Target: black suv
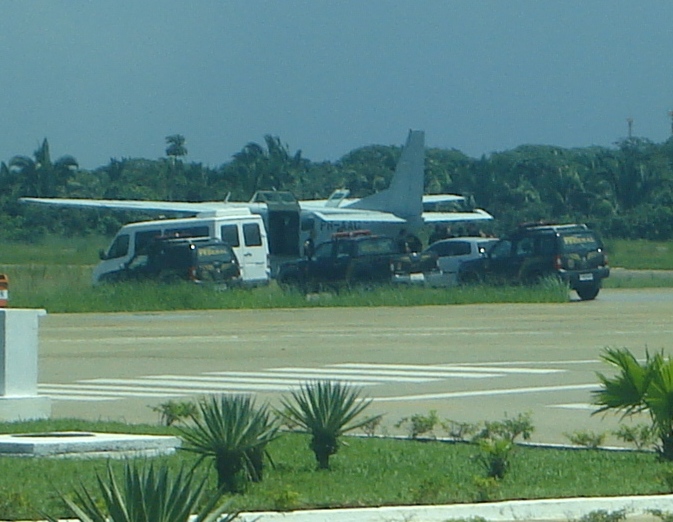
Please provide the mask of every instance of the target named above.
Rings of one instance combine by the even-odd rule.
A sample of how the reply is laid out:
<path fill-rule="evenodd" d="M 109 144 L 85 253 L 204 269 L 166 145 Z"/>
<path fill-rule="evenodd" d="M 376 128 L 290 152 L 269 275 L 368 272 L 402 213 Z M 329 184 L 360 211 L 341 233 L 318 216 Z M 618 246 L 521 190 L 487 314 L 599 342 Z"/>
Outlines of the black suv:
<path fill-rule="evenodd" d="M 358 284 L 391 283 L 395 275 L 429 272 L 437 269 L 437 254 L 424 254 L 401 252 L 401 247 L 395 239 L 384 236 L 373 235 L 368 231 L 334 233 L 332 240 L 319 245 L 305 257 L 281 265 L 276 279 L 281 286 L 298 288 L 308 293 L 326 287 L 334 289 Z"/>
<path fill-rule="evenodd" d="M 235 254 L 228 244 L 218 240 L 203 238 L 156 238 L 141 252 L 139 253 L 118 271 L 107 274 L 104 280 L 108 282 L 135 280 L 155 280 L 164 282 L 189 281 L 200 283 L 207 282 L 222 286 L 237 286 L 240 282 L 240 267 Z"/>
<path fill-rule="evenodd" d="M 571 289 L 575 290 L 582 300 L 592 300 L 597 296 L 602 285 L 602 280 L 609 276 L 608 260 L 601 241 L 597 235 L 585 225 L 579 224 L 558 225 L 554 224 L 531 224 L 522 226 L 493 245 L 486 257 L 465 262 L 460 266 L 457 279 L 461 282 L 488 281 L 533 284 L 550 275 L 555 275 L 568 284 Z"/>

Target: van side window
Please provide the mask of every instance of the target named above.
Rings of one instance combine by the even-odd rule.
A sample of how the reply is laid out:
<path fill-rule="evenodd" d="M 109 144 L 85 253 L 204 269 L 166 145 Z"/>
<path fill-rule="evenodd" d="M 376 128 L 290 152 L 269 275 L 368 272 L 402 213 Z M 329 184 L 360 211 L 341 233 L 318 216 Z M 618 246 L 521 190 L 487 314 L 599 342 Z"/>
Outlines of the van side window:
<path fill-rule="evenodd" d="M 261 235 L 258 223 L 244 223 L 243 226 L 243 231 L 245 243 L 246 246 L 261 246 L 262 244 Z"/>
<path fill-rule="evenodd" d="M 169 237 L 209 237 L 210 234 L 208 226 L 204 226 L 182 227 L 183 228 L 166 229 L 165 235 Z"/>
<path fill-rule="evenodd" d="M 147 253 L 148 247 L 152 240 L 160 236 L 161 236 L 161 231 L 157 229 L 154 230 L 140 231 L 135 234 L 134 246 L 135 248 L 134 255 L 137 255 Z"/>
<path fill-rule="evenodd" d="M 237 247 L 241 245 L 240 244 L 238 232 L 238 228 L 236 224 L 231 224 L 227 225 L 222 225 L 221 230 L 221 240 L 226 243 L 233 247 Z"/>
<path fill-rule="evenodd" d="M 128 252 L 129 242 L 130 238 L 128 234 L 124 234 L 116 237 L 109 249 L 106 256 L 107 259 L 113 259 L 122 257 L 126 256 Z"/>

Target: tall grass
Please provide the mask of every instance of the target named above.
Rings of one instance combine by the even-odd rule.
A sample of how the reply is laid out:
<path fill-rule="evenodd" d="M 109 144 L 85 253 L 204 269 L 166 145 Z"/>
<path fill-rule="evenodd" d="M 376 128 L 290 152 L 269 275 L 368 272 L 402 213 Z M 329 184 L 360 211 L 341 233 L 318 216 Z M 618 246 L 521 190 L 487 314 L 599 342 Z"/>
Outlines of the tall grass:
<path fill-rule="evenodd" d="M 640 240 L 625 240 L 613 239 L 605 242 L 611 266 L 636 270 L 673 270 L 673 245 L 671 242 Z"/>
<path fill-rule="evenodd" d="M 217 291 L 210 287 L 184 283 L 170 285 L 152 282 L 135 282 L 96 286 L 90 285 L 91 267 L 72 265 L 0 265 L 0 271 L 10 276 L 10 306 L 18 308 L 43 308 L 52 313 L 121 312 L 203 309 L 236 309 L 369 306 L 412 306 L 502 302 L 563 302 L 568 300 L 568 290 L 560 285 L 547 285 L 533 288 L 523 287 L 457 287 L 438 289 L 401 286 L 384 286 L 375 289 L 343 291 L 337 294 L 320 294 L 305 296 L 298 292 L 284 292 L 274 283 L 261 288 Z"/>
<path fill-rule="evenodd" d="M 103 236 L 72 237 L 48 236 L 33 242 L 20 242 L 3 240 L 3 246 L 0 250 L 0 265 L 29 265 L 37 263 L 48 265 L 95 265 L 99 259 L 99 250 L 107 246 L 110 240 Z"/>
<path fill-rule="evenodd" d="M 79 238 L 48 237 L 37 243 L 5 243 L 0 252 L 0 273 L 8 274 L 10 281 L 10 307 L 45 308 L 51 313 L 70 312 L 123 312 L 191 309 L 331 307 L 340 306 L 407 306 L 510 302 L 565 302 L 569 297 L 564 287 L 548 285 L 540 287 L 475 286 L 438 289 L 397 286 L 364 291 L 355 290 L 342 292 L 337 295 L 323 294 L 306 297 L 297 292 L 283 293 L 275 284 L 257 289 L 220 292 L 187 284 L 167 285 L 148 283 L 134 283 L 95 287 L 90 284 L 92 267 L 98 260 L 97 252 L 109 241 L 103 237 Z M 633 269 L 673 269 L 673 246 L 663 242 L 611 240 L 607 244 L 611 265 Z M 611 277 L 604 282 L 607 288 L 668 287 L 673 286 L 673 277 L 629 276 L 625 278 Z"/>

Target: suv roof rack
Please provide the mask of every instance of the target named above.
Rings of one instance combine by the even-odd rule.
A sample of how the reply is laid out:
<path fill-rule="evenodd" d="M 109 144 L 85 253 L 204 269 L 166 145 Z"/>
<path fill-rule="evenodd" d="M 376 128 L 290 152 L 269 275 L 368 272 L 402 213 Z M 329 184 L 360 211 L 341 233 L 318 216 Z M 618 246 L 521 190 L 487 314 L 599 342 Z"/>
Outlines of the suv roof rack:
<path fill-rule="evenodd" d="M 346 238 L 352 238 L 372 235 L 371 231 L 363 229 L 359 230 L 337 232 L 331 235 L 333 239 Z"/>
<path fill-rule="evenodd" d="M 537 221 L 533 222 L 524 222 L 519 224 L 517 228 L 530 228 L 544 226 L 556 226 L 559 224 L 558 223 L 550 221 Z"/>

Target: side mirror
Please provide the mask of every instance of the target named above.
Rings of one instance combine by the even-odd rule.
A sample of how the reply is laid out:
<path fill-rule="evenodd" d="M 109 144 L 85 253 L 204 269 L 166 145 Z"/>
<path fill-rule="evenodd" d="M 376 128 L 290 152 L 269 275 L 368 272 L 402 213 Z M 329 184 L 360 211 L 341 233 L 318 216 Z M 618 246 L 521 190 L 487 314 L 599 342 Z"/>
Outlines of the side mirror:
<path fill-rule="evenodd" d="M 102 260 L 106 260 L 107 258 L 107 256 L 105 250 L 101 249 L 99 251 L 99 258 Z"/>

